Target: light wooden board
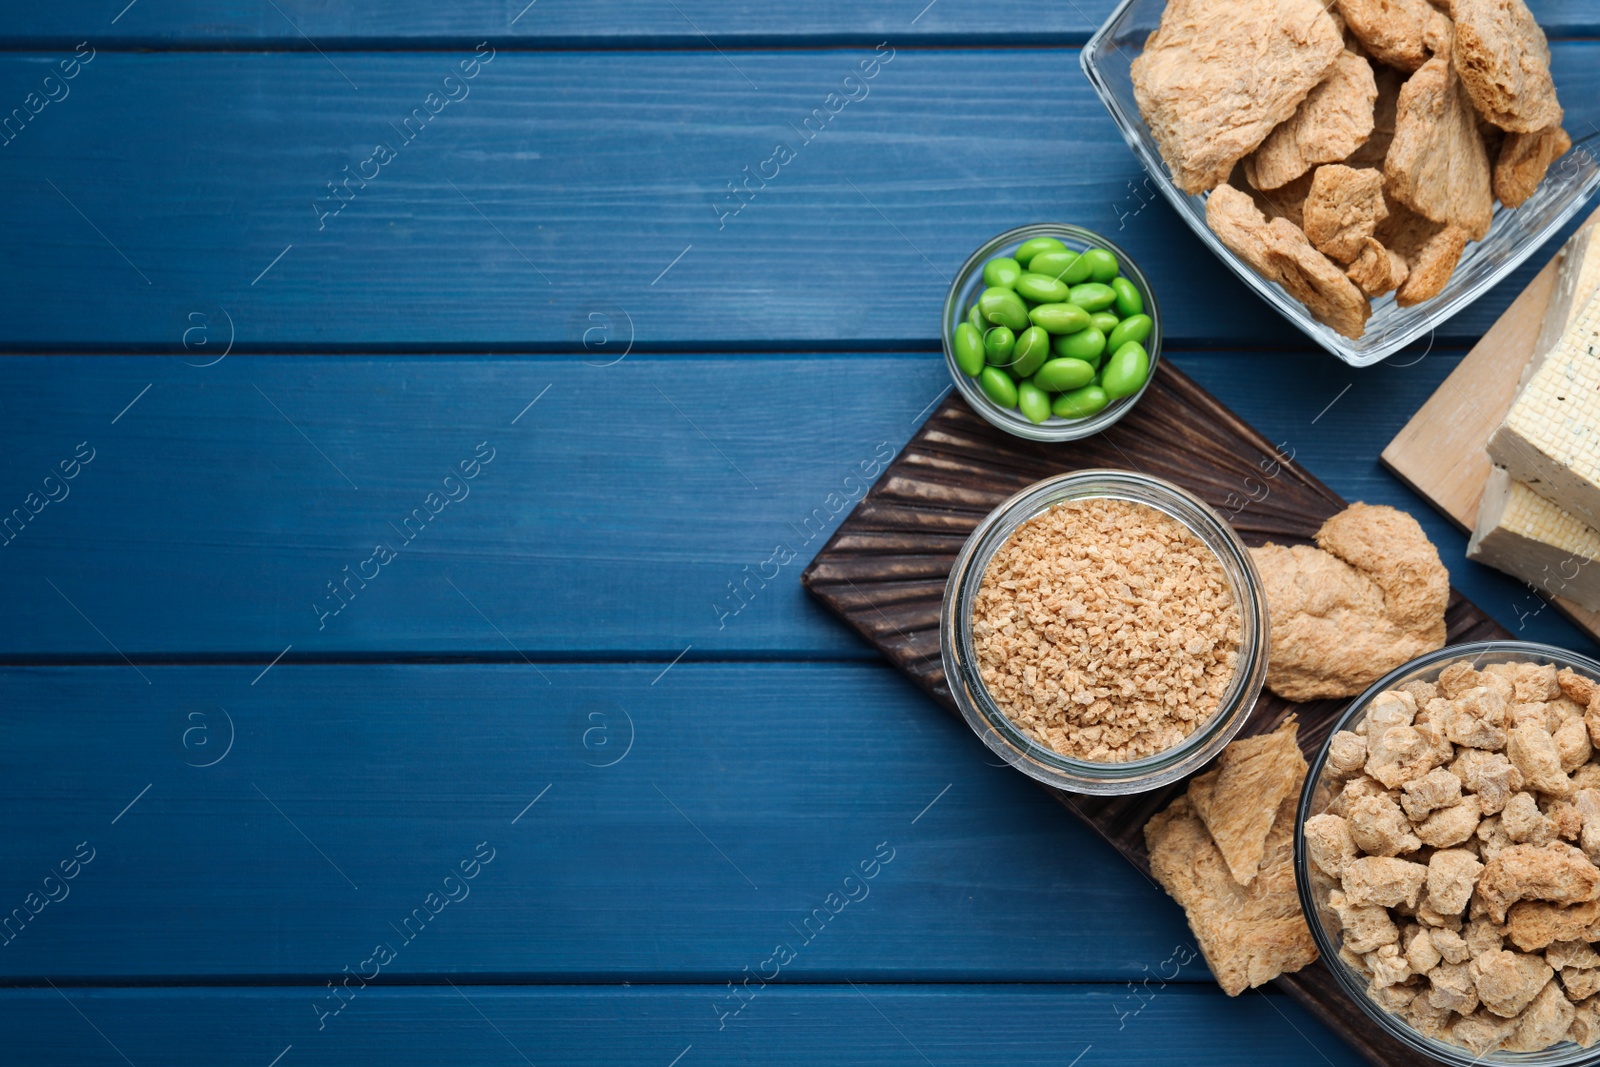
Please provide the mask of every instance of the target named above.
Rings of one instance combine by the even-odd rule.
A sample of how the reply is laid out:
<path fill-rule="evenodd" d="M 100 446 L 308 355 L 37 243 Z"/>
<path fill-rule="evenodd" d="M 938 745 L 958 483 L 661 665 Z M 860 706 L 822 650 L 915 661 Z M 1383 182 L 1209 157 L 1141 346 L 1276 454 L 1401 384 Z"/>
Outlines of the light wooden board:
<path fill-rule="evenodd" d="M 1561 248 L 1380 455 L 1387 468 L 1458 526 L 1469 532 L 1474 526 L 1491 464 L 1485 447 L 1489 437 L 1504 418 L 1516 396 L 1522 374 L 1534 355 L 1535 342 L 1555 287 L 1558 270 L 1567 246 Z M 1553 598 L 1554 606 L 1590 635 L 1600 638 L 1600 615 L 1562 598 Z M 1591 227 L 1600 216 L 1598 210 L 1583 225 Z"/>

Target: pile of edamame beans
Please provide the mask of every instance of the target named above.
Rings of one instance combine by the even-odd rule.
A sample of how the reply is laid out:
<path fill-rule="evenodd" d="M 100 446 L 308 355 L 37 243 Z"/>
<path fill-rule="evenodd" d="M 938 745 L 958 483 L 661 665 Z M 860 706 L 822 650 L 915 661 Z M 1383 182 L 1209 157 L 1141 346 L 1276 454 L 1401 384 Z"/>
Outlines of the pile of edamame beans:
<path fill-rule="evenodd" d="M 1121 275 L 1116 255 L 1102 248 L 1090 248 L 1079 255 L 1054 237 L 1035 237 L 1023 243 L 1012 256 L 991 259 L 983 268 L 984 288 L 955 332 L 953 347 L 957 365 L 999 407 L 1018 410 L 1035 425 L 1053 416 L 1073 420 L 1093 416 L 1115 400 L 1136 394 L 1149 376 L 1149 357 L 1144 345 L 1154 325 L 1135 286 Z"/>

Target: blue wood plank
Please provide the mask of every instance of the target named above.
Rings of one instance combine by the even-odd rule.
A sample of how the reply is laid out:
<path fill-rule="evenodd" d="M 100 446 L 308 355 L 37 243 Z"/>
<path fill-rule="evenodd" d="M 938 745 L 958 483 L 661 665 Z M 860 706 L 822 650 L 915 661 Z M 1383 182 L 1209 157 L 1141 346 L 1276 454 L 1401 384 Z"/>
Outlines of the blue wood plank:
<path fill-rule="evenodd" d="M 292 645 L 287 658 L 466 655 L 514 660 L 603 656 L 652 658 L 869 657 L 868 650 L 798 588 L 797 575 L 949 382 L 941 356 L 911 353 L 874 355 L 661 357 L 512 359 L 436 360 L 229 359 L 202 369 L 171 359 L 0 361 L 0 516 L 12 516 L 0 543 L 0 596 L 30 609 L 0 619 L 0 647 L 10 659 L 228 656 L 264 664 Z M 1511 580 L 1464 560 L 1464 539 L 1377 465 L 1377 452 L 1439 383 L 1461 354 L 1419 349 L 1381 367 L 1355 372 L 1316 352 L 1178 353 L 1171 358 L 1348 498 L 1400 505 L 1425 522 L 1458 586 L 1504 624 L 1544 640 L 1587 648 L 1576 632 Z M 471 480 L 442 481 L 486 440 L 496 457 Z M 95 457 L 68 482 L 43 480 L 85 442 Z M 422 524 L 428 492 L 471 494 Z M 759 577 L 780 544 L 796 553 L 771 581 Z M 368 563 L 378 542 L 397 549 L 389 564 Z"/>
<path fill-rule="evenodd" d="M 0 411 L 6 419 L 3 486 L 12 528 L 0 530 L 0 590 L 38 602 L 41 614 L 0 623 L 0 647 L 13 656 L 61 653 L 278 655 L 447 653 L 510 658 L 565 653 L 675 656 L 695 644 L 693 656 L 870 654 L 800 590 L 797 575 L 949 382 L 941 362 L 923 356 L 681 359 L 631 357 L 611 367 L 598 360 L 230 360 L 202 369 L 171 360 L 0 362 Z M 43 480 L 82 445 L 93 458 L 71 481 Z M 763 565 L 781 542 L 797 554 L 775 577 Z"/>
<path fill-rule="evenodd" d="M 770 986 L 720 1032 L 713 1011 L 715 989 L 694 987 L 598 988 L 592 987 L 365 989 L 319 1033 L 310 1006 L 317 989 L 31 989 L 0 992 L 0 1022 L 8 1036 L 8 1054 L 16 1064 L 95 1067 L 127 1061 L 184 1067 L 233 1063 L 266 1065 L 281 1053 L 277 1067 L 363 1062 L 422 1067 L 451 1063 L 558 1066 L 599 1064 L 695 1067 L 754 1063 L 814 1067 L 849 1064 L 1050 1067 L 1176 1063 L 1204 1065 L 1278 1065 L 1292 1061 L 1354 1067 L 1363 1061 L 1286 996 L 1252 992 L 1231 1001 L 1215 989 L 1153 983 L 1138 1001 L 1126 986 Z"/>
<path fill-rule="evenodd" d="M 671 5 L 629 0 L 599 6 L 576 0 L 462 0 L 446 5 L 348 0 L 338 4 L 281 3 L 279 9 L 242 0 L 184 0 L 174 3 L 132 5 L 113 23 L 123 3 L 71 1 L 8 19 L 8 35 L 22 45 L 75 43 L 86 36 L 122 47 L 195 47 L 238 46 L 309 49 L 308 39 L 324 50 L 364 47 L 389 48 L 491 39 L 510 47 L 725 48 L 769 44 L 876 44 L 880 41 L 959 44 L 1082 43 L 1116 6 L 1115 0 L 1076 0 L 1072 4 L 994 5 L 975 0 L 911 0 L 875 6 L 828 0 L 788 9 L 724 0 L 681 0 Z"/>
<path fill-rule="evenodd" d="M 145 348 L 178 352 L 197 315 L 224 322 L 240 347 L 335 346 L 578 351 L 606 314 L 642 348 L 932 348 L 947 281 L 972 249 L 995 232 L 1040 219 L 1070 220 L 1111 235 L 1151 274 L 1173 341 L 1304 347 L 1308 343 L 1225 271 L 1143 186 L 1144 176 L 1066 49 L 894 50 L 880 61 L 868 47 L 777 52 L 500 53 L 486 66 L 463 52 L 388 54 L 99 54 L 6 145 L 0 283 L 18 295 L 0 329 L 0 348 Z M 1557 44 L 1554 67 L 1577 132 L 1600 116 L 1600 43 Z M 0 58 L 0 100 L 21 104 L 42 86 L 54 55 L 11 54 Z M 1475 340 L 1531 275 L 1527 267 L 1442 330 L 1439 340 Z M 862 62 L 878 64 L 851 104 L 835 94 Z M 481 63 L 473 80 L 444 82 L 464 59 Z M 1021 97 L 1034 101 L 1043 123 L 1017 110 Z"/>
<path fill-rule="evenodd" d="M 0 810 L 7 812 L 6 862 L 0 874 L 0 972 L 7 980 L 300 976 L 316 985 L 367 959 L 378 942 L 394 943 L 390 976 L 454 974 L 541 980 L 735 982 L 788 941 L 799 956 L 783 973 L 803 981 L 1137 981 L 1191 938 L 1178 907 L 1028 780 L 990 755 L 967 730 L 885 666 L 835 664 L 504 666 L 279 665 L 260 676 L 257 666 L 10 668 L 0 672 Z M 1199 960 L 1183 969 L 1185 981 L 1205 979 Z"/>
<path fill-rule="evenodd" d="M 68 0 L 16 10 L 8 20 L 8 37 L 22 45 L 73 44 L 86 37 L 126 47 L 239 46 L 309 48 L 308 38 L 321 48 L 388 47 L 485 37 L 526 47 L 706 47 L 708 40 L 723 48 L 771 43 L 875 43 L 887 37 L 897 42 L 957 44 L 1082 43 L 1116 7 L 1115 0 L 1074 0 L 1070 3 L 997 5 L 973 0 L 911 0 L 873 5 L 825 0 L 790 8 L 719 0 L 683 0 L 667 6 L 640 0 L 616 0 L 601 6 L 575 0 L 463 0 L 445 5 L 409 0 L 381 4 L 375 0 L 347 0 L 341 4 L 281 3 L 278 10 L 245 0 L 192 0 L 124 5 L 125 0 Z M 1532 0 L 1531 9 L 1551 37 L 1591 36 L 1600 28 L 1592 5 L 1579 0 Z"/>

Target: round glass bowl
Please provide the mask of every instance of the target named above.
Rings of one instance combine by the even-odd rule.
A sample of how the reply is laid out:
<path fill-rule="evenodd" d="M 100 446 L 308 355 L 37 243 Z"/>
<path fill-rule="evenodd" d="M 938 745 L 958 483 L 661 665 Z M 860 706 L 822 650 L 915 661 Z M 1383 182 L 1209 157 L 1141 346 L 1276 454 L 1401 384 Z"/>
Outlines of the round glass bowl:
<path fill-rule="evenodd" d="M 985 744 L 1018 770 L 1049 785 L 1080 793 L 1110 795 L 1137 793 L 1168 784 L 1194 771 L 1216 755 L 1239 731 L 1255 704 L 1265 679 L 1269 641 L 1267 606 L 1260 579 L 1247 549 L 1228 525 L 1205 502 L 1166 481 L 1131 472 L 1090 469 L 1041 480 L 1004 502 L 979 524 L 960 551 L 949 578 L 941 610 L 940 637 L 943 667 L 951 693 L 964 719 Z M 1019 526 L 1060 502 L 1085 499 L 1118 499 L 1148 506 L 1181 523 L 1218 557 L 1240 616 L 1241 637 L 1235 673 L 1216 712 L 1181 743 L 1151 756 L 1126 762 L 1092 762 L 1067 757 L 1032 739 L 1015 726 L 991 697 L 977 667 L 972 628 L 973 607 L 989 561 Z"/>
<path fill-rule="evenodd" d="M 1128 254 L 1115 244 L 1092 231 L 1068 224 L 1034 224 L 1013 229 L 986 242 L 965 262 L 948 291 L 943 313 L 942 338 L 947 365 L 955 387 L 978 414 L 999 428 L 1020 437 L 1041 441 L 1072 441 L 1104 430 L 1125 416 L 1149 387 L 1160 361 L 1162 326 L 1160 311 L 1148 281 Z M 1144 344 L 1150 362 L 1145 383 L 1137 393 L 1111 402 L 1097 414 L 1081 419 L 1067 419 L 1053 415 L 1041 424 L 1032 423 L 1017 410 L 1000 408 L 981 391 L 976 380 L 963 374 L 955 360 L 953 346 L 954 331 L 985 286 L 982 278 L 983 266 L 992 258 L 1012 255 L 1025 241 L 1037 237 L 1055 237 L 1071 250 L 1080 253 L 1095 246 L 1115 254 L 1123 276 L 1135 286 L 1154 325 Z"/>
<path fill-rule="evenodd" d="M 1488 1064 L 1522 1065 L 1526 1067 L 1573 1067 L 1600 1064 L 1600 1044 L 1588 1050 L 1568 1041 L 1539 1052 L 1493 1052 L 1477 1057 L 1466 1048 L 1429 1037 L 1373 1002 L 1367 994 L 1367 978 L 1351 969 L 1338 954 L 1343 941 L 1336 916 L 1326 906 L 1327 896 L 1337 883 L 1309 863 L 1303 829 L 1307 819 L 1323 812 L 1344 784 L 1326 773 L 1332 733 L 1353 729 L 1364 720 L 1373 697 L 1411 681 L 1434 681 L 1443 669 L 1457 662 L 1470 662 L 1476 667 L 1497 663 L 1530 661 L 1569 669 L 1600 680 L 1600 662 L 1550 645 L 1504 640 L 1454 645 L 1417 658 L 1382 677 L 1354 700 L 1336 722 L 1309 769 L 1298 812 L 1294 842 L 1295 873 L 1300 900 L 1320 956 L 1343 989 L 1383 1030 L 1413 1050 L 1438 1062 L 1460 1067 Z"/>

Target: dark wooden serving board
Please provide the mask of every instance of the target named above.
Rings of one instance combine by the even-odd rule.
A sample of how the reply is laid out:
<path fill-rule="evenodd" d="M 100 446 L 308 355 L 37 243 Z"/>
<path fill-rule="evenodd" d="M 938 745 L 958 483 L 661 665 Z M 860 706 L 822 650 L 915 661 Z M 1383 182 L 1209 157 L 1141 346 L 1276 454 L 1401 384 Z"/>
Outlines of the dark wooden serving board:
<path fill-rule="evenodd" d="M 1181 373 L 1164 363 L 1136 410 L 1106 433 L 1076 442 L 1048 444 L 1023 441 L 989 425 L 954 393 L 929 418 L 801 576 L 804 585 L 948 710 L 955 712 L 941 667 L 938 626 L 945 580 L 966 537 L 993 508 L 1019 490 L 1047 476 L 1084 468 L 1132 469 L 1184 486 L 1218 509 L 1247 543 L 1309 543 L 1322 522 L 1347 503 L 1292 461 L 1292 446 L 1277 447 Z M 1389 1067 L 1415 1063 L 1416 1057 L 1379 1030 L 1339 989 L 1331 973 L 1320 962 L 1276 981 L 1374 1064 Z M 1122 798 L 1092 797 L 1049 789 L 1060 802 L 1104 837 L 1148 878 L 1149 864 L 1141 828 L 1187 784 L 1181 782 L 1163 790 Z M 1293 710 L 1300 715 L 1299 741 L 1309 756 L 1320 747 L 1344 701 L 1334 700 L 1295 704 L 1264 692 L 1239 736 L 1271 731 Z M 1450 643 L 1507 636 L 1506 631 L 1458 593 L 1452 593 L 1447 618 Z"/>

